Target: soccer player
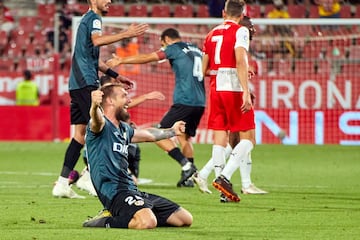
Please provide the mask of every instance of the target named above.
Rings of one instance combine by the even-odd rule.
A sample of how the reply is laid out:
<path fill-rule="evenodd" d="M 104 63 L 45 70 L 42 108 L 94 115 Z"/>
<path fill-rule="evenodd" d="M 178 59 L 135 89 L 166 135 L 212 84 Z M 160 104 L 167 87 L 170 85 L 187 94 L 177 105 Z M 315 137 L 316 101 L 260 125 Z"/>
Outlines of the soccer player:
<path fill-rule="evenodd" d="M 178 187 L 187 186 L 193 186 L 193 182 L 187 180 L 195 173 L 196 169 L 194 163 L 194 154 L 191 137 L 195 136 L 198 125 L 204 112 L 205 104 L 205 90 L 202 69 L 202 53 L 200 49 L 194 45 L 190 43 L 183 42 L 178 31 L 172 28 L 168 28 L 161 33 L 161 43 L 163 47 L 158 51 L 146 54 L 141 54 L 122 58 L 115 56 L 106 63 L 112 67 L 121 64 L 142 64 L 152 62 L 158 62 L 159 60 L 168 59 L 175 74 L 175 86 L 173 94 L 173 104 L 160 123 L 160 128 L 166 128 L 170 127 L 177 121 L 182 120 L 186 122 L 186 133 L 177 137 L 182 150 L 181 151 L 171 139 L 166 139 L 155 143 L 165 151 L 182 166 L 181 177 L 177 184 Z"/>
<path fill-rule="evenodd" d="M 208 128 L 214 130 L 214 142 L 212 154 L 216 179 L 213 181 L 213 186 L 223 193 L 226 197 L 232 201 L 239 202 L 240 198 L 237 193 L 233 191 L 231 182 L 224 176 L 232 175 L 233 171 L 238 168 L 240 161 L 249 162 L 249 155 L 255 143 L 255 129 L 254 112 L 252 104 L 248 80 L 248 53 L 250 37 L 248 28 L 240 26 L 238 23 L 243 17 L 243 12 L 245 4 L 244 0 L 227 0 L 223 12 L 224 22 L 210 31 L 207 35 L 203 47 L 204 54 L 203 59 L 204 73 L 209 73 L 210 77 L 210 110 L 209 115 Z M 233 149 L 234 158 L 229 160 L 225 167 L 225 148 L 228 142 L 228 131 L 233 132 L 238 132 L 240 141 Z"/>
<path fill-rule="evenodd" d="M 152 194 L 139 191 L 131 176 L 128 172 L 128 147 L 131 142 L 151 142 L 173 137 L 182 134 L 185 130 L 185 122 L 181 121 L 177 121 L 171 128 L 165 129 L 148 128 L 146 129 L 134 129 L 124 122 L 128 116 L 127 108 L 130 102 L 127 92 L 121 84 L 108 83 L 102 86 L 101 89 L 92 92 L 92 102 L 90 112 L 91 118 L 87 127 L 86 134 L 86 146 L 91 178 L 103 207 L 109 210 L 110 214 L 88 220 L 84 222 L 83 227 L 90 227 L 126 228 L 137 229 L 150 229 L 159 226 L 174 226 L 179 227 L 191 225 L 193 220 L 192 215 L 188 211 L 177 204 L 165 198 Z"/>
<path fill-rule="evenodd" d="M 240 162 L 240 172 L 242 172 L 244 176 L 242 179 L 243 186 L 242 189 L 242 193 L 247 194 L 266 194 L 267 192 L 258 188 L 252 183 L 250 178 L 251 172 L 251 156 L 249 156 L 249 162 L 243 161 Z M 200 190 L 205 193 L 211 193 L 207 186 L 207 178 L 214 168 L 213 159 L 211 158 L 199 172 L 194 174 L 193 177 L 194 180 L 197 184 Z M 232 155 L 230 155 L 233 149 L 240 141 L 238 132 L 229 132 L 229 143 L 225 148 L 225 159 L 227 159 Z M 249 36 L 250 42 L 256 32 L 251 20 L 248 16 L 244 16 L 239 23 L 241 26 L 245 26 L 249 31 Z M 256 73 L 254 68 L 249 70 L 249 81 Z M 220 201 L 223 202 L 228 202 L 229 200 L 225 196 L 221 196 Z M 254 104 L 255 95 L 251 94 L 252 102 Z M 231 175 L 226 178 L 230 179 Z M 234 157 L 234 155 L 231 156 Z"/>
<path fill-rule="evenodd" d="M 88 0 L 89 8 L 88 12 L 84 14 L 79 25 L 76 36 L 76 40 L 69 79 L 69 91 L 71 99 L 71 124 L 75 126 L 74 136 L 71 141 L 66 151 L 62 169 L 59 177 L 52 191 L 52 195 L 56 197 L 75 198 L 85 198 L 76 194 L 68 184 L 68 175 L 73 169 L 77 162 L 85 142 L 84 136 L 85 136 L 86 125 L 89 119 L 89 111 L 91 103 L 90 94 L 99 87 L 99 83 L 98 70 L 129 84 L 128 79 L 122 77 L 112 70 L 103 62 L 99 60 L 99 51 L 101 46 L 113 43 L 125 38 L 133 37 L 143 34 L 148 28 L 148 24 L 133 24 L 127 29 L 115 34 L 107 35 L 102 33 L 102 15 L 107 12 L 112 0 Z M 92 187 L 91 182 L 87 186 Z"/>

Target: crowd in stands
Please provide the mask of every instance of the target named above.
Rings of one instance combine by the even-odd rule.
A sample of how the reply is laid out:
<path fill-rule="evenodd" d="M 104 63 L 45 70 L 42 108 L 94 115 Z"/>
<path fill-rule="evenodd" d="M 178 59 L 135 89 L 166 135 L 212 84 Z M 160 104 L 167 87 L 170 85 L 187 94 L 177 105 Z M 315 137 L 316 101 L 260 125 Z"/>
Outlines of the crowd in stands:
<path fill-rule="evenodd" d="M 12 10 L 5 6 L 6 1 L 0 0 L 0 71 L 14 71 L 21 72 L 27 69 L 34 73 L 51 71 L 53 62 L 52 56 L 56 51 L 54 41 L 54 19 L 55 13 L 59 14 L 60 23 L 59 28 L 59 44 L 60 70 L 68 71 L 71 59 L 71 17 L 80 15 L 86 11 L 88 7 L 85 1 L 69 0 L 65 1 L 45 0 L 36 0 L 36 14 L 32 16 L 12 16 Z M 286 40 L 288 37 L 303 37 L 307 36 L 318 37 L 320 31 L 323 37 L 328 33 L 337 35 L 342 34 L 353 33 L 354 29 L 343 27 L 328 30 L 319 28 L 315 26 L 295 26 L 291 28 L 284 26 L 271 26 L 264 28 L 257 26 L 258 35 L 253 42 L 252 50 L 255 57 L 259 59 L 270 59 L 268 66 L 270 72 L 274 67 L 274 62 L 279 62 L 283 59 L 294 59 L 315 58 L 319 60 L 325 59 L 325 56 L 340 56 L 350 57 L 351 49 L 354 45 L 358 45 L 358 41 L 348 41 L 338 49 L 338 54 L 334 54 L 337 41 L 326 40 L 318 44 L 296 43 Z M 336 18 L 360 18 L 360 5 L 350 1 L 324 0 L 247 0 L 247 14 L 254 18 Z M 141 1 L 121 0 L 114 0 L 108 16 L 175 17 L 221 17 L 221 10 L 225 0 L 210 0 L 206 1 L 196 0 Z M 180 29 L 180 31 L 196 31 L 192 33 L 206 33 L 208 28 L 201 30 L 198 26 L 187 29 Z M 285 40 L 278 41 L 275 47 L 273 41 L 274 37 L 283 37 Z M 314 61 L 314 70 L 316 66 Z"/>

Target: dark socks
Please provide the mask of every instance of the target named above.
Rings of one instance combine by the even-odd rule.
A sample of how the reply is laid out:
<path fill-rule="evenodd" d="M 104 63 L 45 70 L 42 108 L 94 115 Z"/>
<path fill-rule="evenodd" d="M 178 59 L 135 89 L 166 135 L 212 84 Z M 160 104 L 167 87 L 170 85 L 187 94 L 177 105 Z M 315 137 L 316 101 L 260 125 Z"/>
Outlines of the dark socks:
<path fill-rule="evenodd" d="M 61 176 L 67 178 L 69 174 L 74 168 L 77 162 L 80 155 L 81 150 L 83 147 L 83 145 L 79 143 L 74 139 L 72 139 L 66 151 L 64 162 L 64 164 L 61 172 Z"/>
<path fill-rule="evenodd" d="M 184 166 L 189 160 L 181 153 L 180 149 L 176 147 L 177 148 L 175 148 L 168 152 L 168 155 L 174 159 L 182 166 Z"/>

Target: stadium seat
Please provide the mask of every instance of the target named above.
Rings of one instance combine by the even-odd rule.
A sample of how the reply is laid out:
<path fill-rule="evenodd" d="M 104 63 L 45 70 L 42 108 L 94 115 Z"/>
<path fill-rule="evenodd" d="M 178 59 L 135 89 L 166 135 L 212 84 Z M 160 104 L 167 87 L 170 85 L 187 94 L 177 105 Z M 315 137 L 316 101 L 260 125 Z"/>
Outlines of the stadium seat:
<path fill-rule="evenodd" d="M 24 17 L 20 17 L 18 21 L 18 28 L 21 29 L 25 31 L 29 31 L 30 32 L 39 28 L 43 25 L 42 24 L 41 18 L 34 16 L 22 16 Z"/>
<path fill-rule="evenodd" d="M 306 14 L 306 9 L 305 5 L 301 4 L 295 5 L 296 4 L 291 4 L 287 6 L 289 14 L 291 18 L 304 18 Z"/>
<path fill-rule="evenodd" d="M 360 4 L 358 4 L 356 8 L 355 15 L 354 17 L 356 18 L 360 18 Z"/>
<path fill-rule="evenodd" d="M 38 16 L 44 16 L 53 17 L 55 15 L 56 9 L 56 5 L 54 4 L 38 4 L 37 6 Z"/>
<path fill-rule="evenodd" d="M 133 4 L 135 5 L 130 5 L 128 15 L 130 17 L 146 17 L 148 16 L 148 12 L 147 5 L 143 4 Z"/>
<path fill-rule="evenodd" d="M 319 18 L 318 7 L 317 5 L 311 5 L 309 11 L 309 18 Z"/>
<path fill-rule="evenodd" d="M 204 4 L 199 4 L 197 8 L 196 15 L 196 17 L 207 18 L 209 17 L 209 14 L 208 5 Z"/>
<path fill-rule="evenodd" d="M 10 72 L 14 70 L 14 63 L 12 58 L 4 57 L 6 58 L 1 57 L 0 60 L 0 71 L 6 72 Z"/>
<path fill-rule="evenodd" d="M 153 17 L 169 17 L 171 16 L 171 12 L 170 7 L 169 5 L 161 4 L 154 4 L 151 9 L 151 14 L 149 14 Z"/>
<path fill-rule="evenodd" d="M 89 9 L 89 5 L 86 3 L 76 3 L 72 4 L 68 4 L 67 7 L 67 9 L 71 12 L 76 14 L 74 15 L 82 15 L 86 13 Z"/>
<path fill-rule="evenodd" d="M 125 16 L 125 9 L 123 4 L 113 4 L 111 5 L 110 6 L 109 11 L 106 16 Z"/>
<path fill-rule="evenodd" d="M 247 12 L 248 10 L 247 15 L 251 18 L 260 18 L 261 16 L 261 9 L 260 5 L 256 4 L 247 4 Z"/>
<path fill-rule="evenodd" d="M 191 5 L 179 4 L 181 5 L 175 5 L 174 12 L 174 17 L 184 17 L 189 18 L 193 17 L 193 6 Z"/>
<path fill-rule="evenodd" d="M 351 5 L 347 4 L 343 4 L 341 7 L 341 9 L 340 14 L 341 18 L 351 18 Z"/>

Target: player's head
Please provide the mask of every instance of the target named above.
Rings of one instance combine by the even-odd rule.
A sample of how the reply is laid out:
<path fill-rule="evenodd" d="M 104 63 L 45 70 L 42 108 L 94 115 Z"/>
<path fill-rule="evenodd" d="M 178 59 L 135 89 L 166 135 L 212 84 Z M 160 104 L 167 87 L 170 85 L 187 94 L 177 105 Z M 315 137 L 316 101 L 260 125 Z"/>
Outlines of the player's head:
<path fill-rule="evenodd" d="M 165 30 L 164 30 L 161 35 L 160 38 L 162 46 L 165 47 L 175 41 L 177 41 L 181 39 L 179 32 L 175 29 L 173 28 L 169 28 Z"/>
<path fill-rule="evenodd" d="M 223 12 L 223 16 L 226 17 L 235 18 L 239 18 L 242 16 L 244 9 L 245 5 L 245 1 L 243 0 L 228 0 L 225 2 L 225 6 Z"/>
<path fill-rule="evenodd" d="M 245 16 L 240 20 L 239 24 L 248 28 L 249 32 L 250 41 L 251 39 L 252 41 L 252 39 L 256 32 L 256 29 L 255 29 L 253 24 L 251 18 L 247 16 Z"/>
<path fill-rule="evenodd" d="M 102 108 L 103 106 L 104 110 L 108 108 L 113 109 L 115 116 L 115 118 L 119 121 L 126 121 L 129 117 L 129 113 L 127 112 L 128 106 L 128 105 L 131 101 L 128 96 L 128 92 L 124 88 L 123 84 L 119 83 L 113 83 L 109 82 L 102 85 L 100 89 L 103 93 Z"/>
<path fill-rule="evenodd" d="M 88 3 L 91 9 L 95 10 L 96 12 L 101 14 L 102 15 L 106 15 L 108 13 L 111 2 L 111 0 L 87 0 Z"/>

